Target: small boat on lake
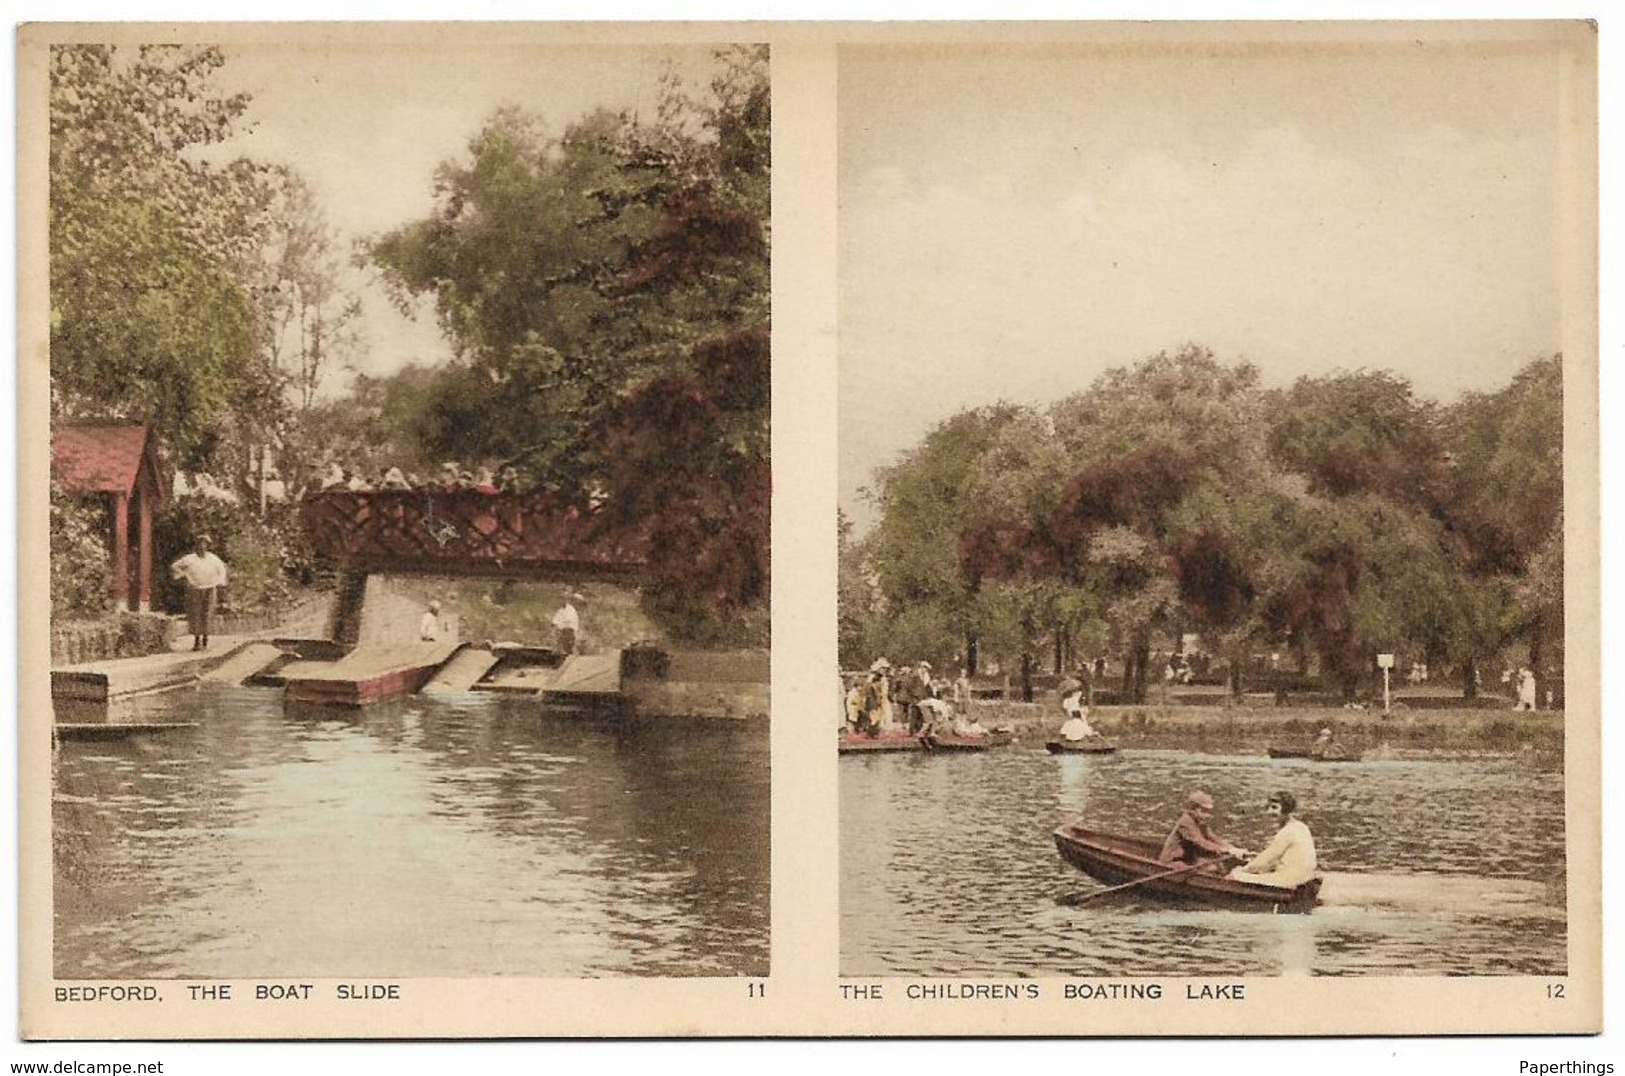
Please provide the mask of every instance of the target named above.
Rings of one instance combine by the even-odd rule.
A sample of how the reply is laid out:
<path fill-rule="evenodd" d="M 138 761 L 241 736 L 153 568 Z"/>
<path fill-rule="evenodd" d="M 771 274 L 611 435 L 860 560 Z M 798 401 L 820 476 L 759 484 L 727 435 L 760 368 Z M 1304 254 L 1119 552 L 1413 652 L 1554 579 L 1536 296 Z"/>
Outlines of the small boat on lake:
<path fill-rule="evenodd" d="M 1014 733 L 1008 730 L 998 729 L 976 736 L 967 736 L 926 732 L 920 738 L 921 744 L 928 752 L 942 753 L 967 752 L 971 753 L 987 751 L 992 748 L 1008 746 L 1014 742 Z"/>
<path fill-rule="evenodd" d="M 1305 759 L 1323 762 L 1348 762 L 1361 761 L 1361 753 L 1348 750 L 1341 747 L 1324 748 L 1312 746 L 1302 747 L 1280 746 L 1271 746 L 1267 748 L 1268 756 L 1273 759 Z"/>
<path fill-rule="evenodd" d="M 904 732 L 889 732 L 871 736 L 844 730 L 839 734 L 838 749 L 839 754 L 891 753 L 922 751 L 922 745 L 918 736 Z"/>
<path fill-rule="evenodd" d="M 1111 754 L 1117 751 L 1116 745 L 1100 736 L 1078 741 L 1052 740 L 1046 742 L 1045 747 L 1049 753 L 1058 755 L 1069 754 Z"/>
<path fill-rule="evenodd" d="M 1181 864 L 1169 864 L 1158 859 L 1162 843 L 1160 839 L 1110 833 L 1076 825 L 1065 825 L 1054 831 L 1054 839 L 1061 856 L 1067 863 L 1108 886 L 1124 886 L 1128 883 L 1141 883 L 1126 891 L 1163 899 L 1240 909 L 1306 913 L 1316 904 L 1322 879 L 1318 876 L 1292 889 L 1229 879 L 1222 860 L 1210 866 L 1186 868 Z"/>

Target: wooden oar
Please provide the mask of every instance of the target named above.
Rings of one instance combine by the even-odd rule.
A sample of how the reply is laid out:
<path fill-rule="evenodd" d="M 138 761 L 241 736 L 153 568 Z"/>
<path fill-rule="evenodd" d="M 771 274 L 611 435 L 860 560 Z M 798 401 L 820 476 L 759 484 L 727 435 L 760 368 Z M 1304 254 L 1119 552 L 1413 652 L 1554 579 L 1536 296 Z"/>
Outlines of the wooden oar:
<path fill-rule="evenodd" d="M 1073 907 L 1082 905 L 1107 894 L 1119 892 L 1148 883 L 1181 875 L 1211 864 L 1224 862 L 1227 857 L 1205 860 L 1192 864 L 1186 864 L 1168 871 L 1150 875 L 1127 882 L 1081 895 L 1073 894 L 1058 899 L 1058 903 Z"/>

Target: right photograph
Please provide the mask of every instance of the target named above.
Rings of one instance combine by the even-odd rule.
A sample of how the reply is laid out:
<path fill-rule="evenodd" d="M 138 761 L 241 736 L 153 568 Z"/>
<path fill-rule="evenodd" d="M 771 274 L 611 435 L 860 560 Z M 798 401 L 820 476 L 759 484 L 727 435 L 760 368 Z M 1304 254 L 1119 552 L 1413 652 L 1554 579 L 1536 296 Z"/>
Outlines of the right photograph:
<path fill-rule="evenodd" d="M 1593 137 L 1566 113 L 1569 39 L 1457 30 L 1451 39 L 1387 35 L 1193 40 L 842 47 L 839 65 L 840 493 L 839 634 L 840 971 L 843 976 L 1564 976 L 1570 964 L 1565 818 L 1564 391 L 1593 400 L 1594 356 L 1563 353 L 1573 335 L 1573 142 Z"/>

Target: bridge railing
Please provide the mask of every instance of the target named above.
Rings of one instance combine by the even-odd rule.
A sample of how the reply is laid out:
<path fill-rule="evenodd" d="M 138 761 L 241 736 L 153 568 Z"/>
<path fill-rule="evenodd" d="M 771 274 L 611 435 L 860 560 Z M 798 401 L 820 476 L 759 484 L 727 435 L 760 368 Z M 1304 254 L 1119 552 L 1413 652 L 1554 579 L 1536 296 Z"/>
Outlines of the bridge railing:
<path fill-rule="evenodd" d="M 477 575 L 637 577 L 645 569 L 648 542 L 642 531 L 611 526 L 601 512 L 563 502 L 550 494 L 488 493 L 472 490 L 355 491 L 331 490 L 305 496 L 301 506 L 302 522 L 318 558 L 350 571 Z"/>

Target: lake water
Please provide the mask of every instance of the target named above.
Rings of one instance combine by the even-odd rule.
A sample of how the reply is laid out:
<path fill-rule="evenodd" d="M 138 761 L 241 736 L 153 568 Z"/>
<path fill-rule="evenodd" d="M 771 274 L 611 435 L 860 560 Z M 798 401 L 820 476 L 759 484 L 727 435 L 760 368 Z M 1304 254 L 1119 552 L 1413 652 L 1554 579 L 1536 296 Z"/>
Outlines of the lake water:
<path fill-rule="evenodd" d="M 767 725 L 652 718 L 620 722 L 541 710 L 536 700 L 488 694 L 397 700 L 357 711 L 288 705 L 276 690 L 232 688 L 166 696 L 144 720 L 198 721 L 198 728 L 111 742 L 64 742 L 55 762 L 55 968 L 58 978 L 528 976 L 726 976 L 767 974 L 769 940 L 769 766 Z"/>
<path fill-rule="evenodd" d="M 841 972 L 850 976 L 925 975 L 1074 976 L 1563 974 L 1566 966 L 1562 773 L 1529 759 L 1330 763 L 1173 751 L 1123 751 L 1117 755 L 1054 757 L 1026 743 L 982 754 L 845 756 L 840 760 Z M 1262 809 L 1271 790 L 1295 792 L 1328 877 L 1321 906 L 1306 916 L 1171 907 L 1127 893 L 1072 907 L 1057 901 L 1100 885 L 1061 862 L 1050 836 L 1057 825 L 1081 815 L 1096 828 L 1161 836 L 1170 828 L 1187 789 L 1205 787 L 1218 801 L 1218 831 L 1243 848 L 1262 849 L 1273 829 Z"/>

